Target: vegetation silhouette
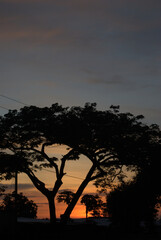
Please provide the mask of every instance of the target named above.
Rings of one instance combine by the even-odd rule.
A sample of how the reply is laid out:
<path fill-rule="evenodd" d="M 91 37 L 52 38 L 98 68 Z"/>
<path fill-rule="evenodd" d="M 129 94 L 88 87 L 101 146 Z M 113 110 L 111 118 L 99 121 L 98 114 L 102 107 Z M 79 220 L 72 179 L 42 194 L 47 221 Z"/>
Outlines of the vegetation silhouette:
<path fill-rule="evenodd" d="M 161 195 L 161 177 L 160 172 L 161 166 L 161 162 L 159 157 L 161 152 L 160 137 L 160 131 L 157 125 L 152 125 L 148 133 L 146 132 L 143 137 L 144 141 L 140 143 L 136 149 L 134 145 L 133 147 L 137 151 L 141 150 L 145 157 L 137 165 L 135 172 L 136 174 L 133 179 L 127 182 L 122 180 L 119 185 L 115 185 L 111 186 L 112 190 L 107 196 L 107 206 L 108 212 L 111 217 L 112 225 L 123 231 L 138 231 L 142 222 L 149 231 L 154 230 L 154 223 L 157 219 L 157 214 L 160 207 L 161 201 L 160 197 Z M 108 180 L 105 176 L 95 181 L 95 184 L 101 192 L 106 192 L 106 190 L 109 186 Z"/>
<path fill-rule="evenodd" d="M 98 195 L 86 194 L 84 195 L 83 195 L 81 199 L 81 203 L 85 205 L 86 207 L 86 219 L 88 219 L 88 213 L 89 213 L 94 217 L 101 217 L 101 213 L 102 207 L 104 207 L 103 201 L 101 199 Z"/>
<path fill-rule="evenodd" d="M 122 184 L 117 187 L 108 195 L 107 196 L 107 206 L 108 212 L 111 217 L 112 225 L 113 228 L 117 228 L 117 230 L 124 231 L 138 231 L 140 228 L 140 224 L 144 222 L 145 226 L 148 230 L 152 230 L 154 225 L 154 221 L 156 216 L 157 210 L 155 207 L 156 205 L 160 204 L 160 201 L 150 194 L 150 190 L 144 189 L 144 186 L 139 182 L 138 182 L 132 181 L 134 182 L 123 184 Z"/>
<path fill-rule="evenodd" d="M 59 192 L 57 196 L 57 200 L 59 204 L 60 203 L 62 202 L 68 205 L 69 205 L 73 198 L 75 194 L 73 191 L 67 190 L 63 190 Z M 61 214 L 60 216 L 61 220 L 63 218 L 63 214 Z"/>
<path fill-rule="evenodd" d="M 63 178 L 66 173 L 64 171 L 66 163 L 70 160 L 78 160 L 81 154 L 85 155 L 91 163 L 91 167 L 69 203 L 64 213 L 62 220 L 63 224 L 67 222 L 71 213 L 82 194 L 88 183 L 95 180 L 95 184 L 100 187 L 111 186 L 114 180 L 119 182 L 123 182 L 126 176 L 124 169 L 128 171 L 135 171 L 137 175 L 145 166 L 147 166 L 155 159 L 154 152 L 160 153 L 160 144 L 161 136 L 159 127 L 156 125 L 147 125 L 142 122 L 143 116 L 135 116 L 130 113 L 120 113 L 118 106 L 113 106 L 108 110 L 102 111 L 97 109 L 95 103 L 88 103 L 83 107 L 77 107 L 65 108 L 58 104 L 54 104 L 50 107 L 39 108 L 34 106 L 25 107 L 18 111 L 14 110 L 9 112 L 0 118 L 0 167 L 1 177 L 11 178 L 15 170 L 26 173 L 33 183 L 36 188 L 47 198 L 49 203 L 50 217 L 51 222 L 55 222 L 56 218 L 55 199 L 63 182 Z M 52 190 L 47 189 L 45 185 L 36 175 L 36 170 L 41 170 L 44 168 L 52 168 L 56 173 L 56 180 L 53 184 Z M 59 159 L 55 156 L 48 156 L 47 151 L 48 147 L 64 144 L 67 148 L 67 153 Z"/>
<path fill-rule="evenodd" d="M 75 194 L 75 193 L 69 190 L 63 190 L 61 191 L 60 191 L 57 197 L 57 201 L 60 203 L 63 202 L 67 204 L 68 205 L 69 205 L 73 198 Z"/>
<path fill-rule="evenodd" d="M 94 209 L 97 205 L 97 201 L 95 196 L 93 195 L 87 194 L 83 196 L 81 200 L 81 203 L 85 205 L 86 207 L 86 220 L 88 217 L 88 213 Z"/>
<path fill-rule="evenodd" d="M 28 199 L 27 197 L 22 194 L 24 193 L 21 193 L 17 194 L 17 204 L 16 209 L 17 213 L 17 217 L 35 218 L 37 217 L 37 205 L 33 201 Z M 15 205 L 15 192 L 10 193 L 12 194 L 5 194 L 5 195 L 2 202 L 0 206 L 0 211 L 3 212 L 10 213 L 10 214 L 14 211 Z"/>
<path fill-rule="evenodd" d="M 0 186 L 0 197 L 3 196 L 6 188 L 5 186 Z"/>

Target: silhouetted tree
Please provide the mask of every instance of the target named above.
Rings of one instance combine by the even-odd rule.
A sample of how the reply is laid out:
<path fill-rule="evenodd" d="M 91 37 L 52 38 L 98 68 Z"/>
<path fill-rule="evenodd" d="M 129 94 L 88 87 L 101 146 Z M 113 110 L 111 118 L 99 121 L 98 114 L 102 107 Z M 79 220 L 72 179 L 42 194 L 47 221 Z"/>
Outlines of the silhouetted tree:
<path fill-rule="evenodd" d="M 135 116 L 129 113 L 120 113 L 118 107 L 112 106 L 110 110 L 106 111 L 101 111 L 96 109 L 96 104 L 88 104 L 83 107 L 78 107 L 64 108 L 56 103 L 49 108 L 25 107 L 19 111 L 11 111 L 0 119 L 0 147 L 2 151 L 6 150 L 10 150 L 10 154 L 6 151 L 5 157 L 9 156 L 12 159 L 21 159 L 24 164 L 15 164 L 19 172 L 25 172 L 39 191 L 46 196 L 49 202 L 50 216 L 52 221 L 56 220 L 55 207 L 55 198 L 62 184 L 62 179 L 65 174 L 64 169 L 67 160 L 74 160 L 78 159 L 80 154 L 85 155 L 91 163 L 91 167 L 86 176 L 78 188 L 73 198 L 65 211 L 62 221 L 66 222 L 88 183 L 101 177 L 108 176 L 108 181 L 112 182 L 114 178 L 124 179 L 123 167 L 128 165 L 128 169 L 133 169 L 138 164 L 148 161 L 147 148 L 153 142 L 159 141 L 158 129 L 155 125 L 149 127 L 141 122 L 143 116 Z M 52 190 L 47 189 L 44 183 L 35 175 L 35 170 L 49 167 L 54 169 L 56 173 L 56 180 Z M 63 156 L 60 160 L 60 166 L 57 162 L 58 159 L 54 156 L 48 156 L 46 148 L 55 144 L 63 144 L 68 146 L 68 153 Z M 0 160 L 4 157 L 2 153 Z"/>
<path fill-rule="evenodd" d="M 106 217 L 107 215 L 107 204 L 103 202 L 99 196 L 97 195 L 95 195 L 95 196 L 97 203 L 96 205 L 91 212 L 91 215 L 94 217 Z"/>
<path fill-rule="evenodd" d="M 62 190 L 61 193 L 60 191 L 57 197 L 57 201 L 60 203 L 63 202 L 67 204 L 68 205 L 69 205 L 75 194 L 76 193 L 71 192 L 73 191 L 66 190 Z"/>
<path fill-rule="evenodd" d="M 81 203 L 85 205 L 86 207 L 86 220 L 88 217 L 88 213 L 89 213 L 94 217 L 99 217 L 104 216 L 104 213 L 103 213 L 105 205 L 104 204 L 100 197 L 97 195 L 85 194 L 81 199 Z M 107 206 L 106 207 L 107 209 Z"/>
<path fill-rule="evenodd" d="M 97 203 L 96 196 L 88 194 L 87 194 L 83 196 L 81 200 L 81 203 L 85 205 L 86 207 L 86 220 L 88 217 L 88 213 L 94 209 L 97 205 Z"/>
<path fill-rule="evenodd" d="M 37 208 L 38 208 L 36 204 L 31 200 L 30 200 L 25 196 L 21 193 L 19 194 L 17 194 L 17 206 L 16 208 L 17 212 L 17 216 L 19 217 L 36 218 L 37 212 Z M 11 194 L 6 194 L 1 205 L 0 206 L 0 210 L 8 213 L 12 213 L 14 211 L 15 205 L 15 194 L 14 192 Z"/>

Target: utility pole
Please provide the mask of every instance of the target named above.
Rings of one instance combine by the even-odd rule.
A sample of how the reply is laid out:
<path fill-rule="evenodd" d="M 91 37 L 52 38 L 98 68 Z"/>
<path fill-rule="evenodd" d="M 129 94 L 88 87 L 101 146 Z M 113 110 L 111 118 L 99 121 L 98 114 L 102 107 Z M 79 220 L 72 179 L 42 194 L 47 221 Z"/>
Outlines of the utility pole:
<path fill-rule="evenodd" d="M 14 185 L 15 185 L 14 188 L 14 205 L 13 214 L 13 218 L 12 231 L 11 229 L 12 233 L 12 236 L 13 240 L 17 240 L 17 202 L 18 186 L 18 173 L 17 168 L 16 166 L 14 177 L 15 182 Z"/>
<path fill-rule="evenodd" d="M 18 187 L 18 172 L 16 168 L 15 173 L 15 224 L 17 224 L 17 201 Z"/>

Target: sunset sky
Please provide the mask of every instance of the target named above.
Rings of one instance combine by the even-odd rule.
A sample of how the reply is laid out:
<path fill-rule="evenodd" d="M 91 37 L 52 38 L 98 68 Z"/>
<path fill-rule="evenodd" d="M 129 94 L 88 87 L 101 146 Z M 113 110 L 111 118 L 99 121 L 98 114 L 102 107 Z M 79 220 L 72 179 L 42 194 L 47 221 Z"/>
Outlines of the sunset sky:
<path fill-rule="evenodd" d="M 128 111 L 134 114 L 143 114 L 147 123 L 157 123 L 161 126 L 161 11 L 161 0 L 127 0 L 0 0 L 0 71 L 1 75 L 0 80 L 0 106 L 9 109 L 18 109 L 24 106 L 3 96 L 12 98 L 29 105 L 44 106 L 49 106 L 57 101 L 64 106 L 71 106 L 76 105 L 83 106 L 85 102 L 96 102 L 99 109 L 107 109 L 112 105 L 120 105 L 121 111 L 126 112 Z M 84 174 L 89 164 L 83 157 L 79 164 L 74 163 L 68 170 L 69 174 L 82 177 L 79 174 Z M 34 201 L 44 203 L 44 199 L 41 199 L 37 192 L 35 192 L 28 181 L 24 176 L 20 176 L 23 189 L 25 184 L 25 189 L 33 197 Z M 78 180 L 66 176 L 66 184 L 63 188 L 75 189 L 75 185 Z M 50 186 L 51 173 L 44 172 L 43 176 Z M 92 183 L 86 191 L 91 192 L 95 191 Z M 0 108 L 0 115 L 7 113 L 6 109 Z M 42 216 L 47 216 L 46 213 L 38 213 Z M 81 165 L 83 168 L 80 173 Z"/>

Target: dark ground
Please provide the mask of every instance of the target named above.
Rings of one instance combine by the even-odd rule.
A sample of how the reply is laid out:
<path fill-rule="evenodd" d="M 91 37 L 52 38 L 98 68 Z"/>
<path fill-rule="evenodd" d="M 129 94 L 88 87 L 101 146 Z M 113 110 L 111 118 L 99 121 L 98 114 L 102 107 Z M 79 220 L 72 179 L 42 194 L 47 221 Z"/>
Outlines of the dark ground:
<path fill-rule="evenodd" d="M 87 239 L 92 240 L 98 239 L 96 240 L 106 240 L 111 239 L 111 240 L 115 239 L 122 240 L 120 239 L 127 240 L 161 240 L 161 230 L 158 226 L 153 233 L 149 233 L 142 230 L 137 233 L 135 232 L 136 233 L 121 232 L 115 229 L 111 230 L 110 229 L 109 227 L 102 226 L 98 226 L 93 224 L 89 224 L 69 225 L 63 226 L 59 224 L 54 225 L 56 226 L 51 226 L 50 224 L 38 223 L 18 223 L 17 226 L 17 230 L 15 233 L 15 227 L 5 227 L 1 228 L 1 239 L 8 239 L 15 240 L 13 239 L 22 240 L 28 240 L 26 239 L 33 240 L 42 240 L 40 239 L 47 240 L 63 240 L 67 239 L 74 240 L 80 239 L 85 240 Z"/>

